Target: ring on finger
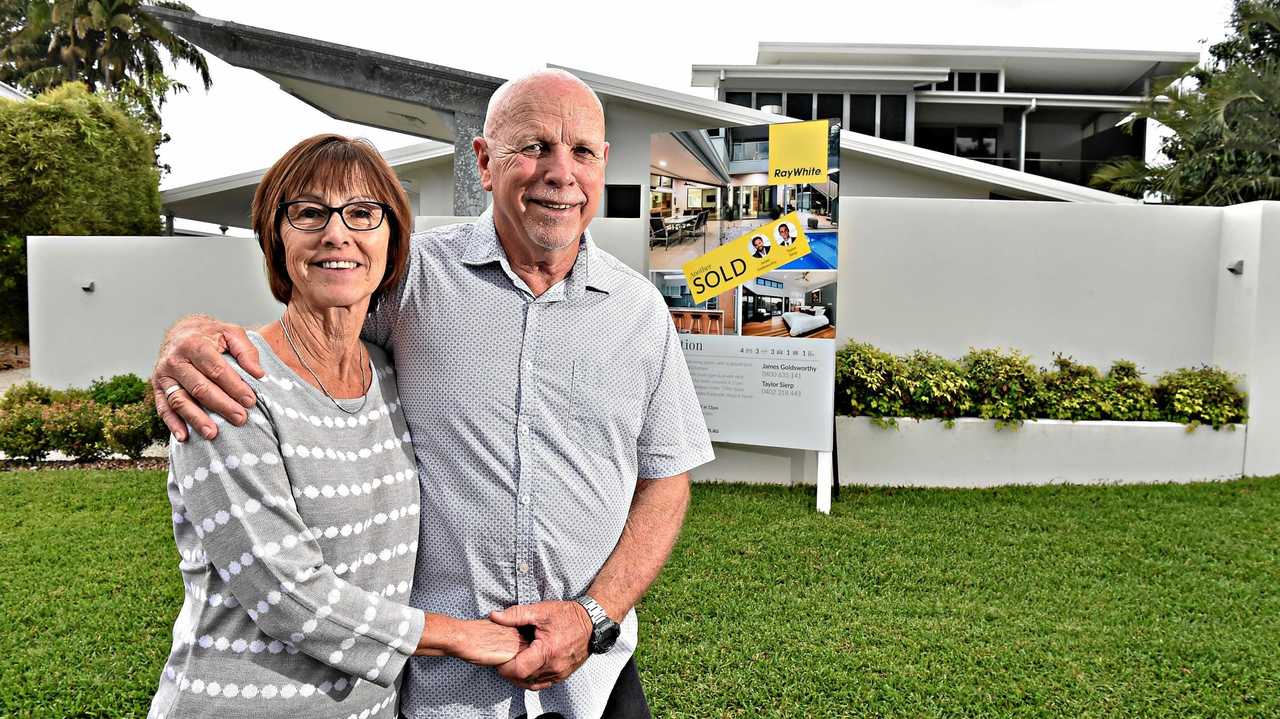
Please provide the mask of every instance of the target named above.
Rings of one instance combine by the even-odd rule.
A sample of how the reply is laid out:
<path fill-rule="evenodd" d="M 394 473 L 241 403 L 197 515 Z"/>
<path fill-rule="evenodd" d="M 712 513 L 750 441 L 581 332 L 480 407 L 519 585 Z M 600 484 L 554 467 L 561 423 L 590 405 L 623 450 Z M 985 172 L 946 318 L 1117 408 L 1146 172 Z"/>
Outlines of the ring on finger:
<path fill-rule="evenodd" d="M 166 399 L 170 398 L 174 394 L 179 391 L 182 390 L 182 386 L 179 384 L 174 384 L 164 390 L 164 394 Z"/>

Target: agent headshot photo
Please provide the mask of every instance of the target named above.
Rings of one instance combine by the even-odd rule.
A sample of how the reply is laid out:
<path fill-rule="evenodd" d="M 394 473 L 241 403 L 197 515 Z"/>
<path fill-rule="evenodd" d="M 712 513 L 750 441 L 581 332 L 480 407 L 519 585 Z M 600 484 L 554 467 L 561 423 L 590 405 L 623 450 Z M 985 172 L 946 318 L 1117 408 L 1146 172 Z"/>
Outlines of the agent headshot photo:
<path fill-rule="evenodd" d="M 796 240 L 788 223 L 781 223 L 775 231 L 777 244 L 784 247 L 792 245 Z"/>
<path fill-rule="evenodd" d="M 752 248 L 751 257 L 757 259 L 761 259 L 768 255 L 771 249 L 768 239 L 763 235 L 755 235 L 751 241 Z"/>

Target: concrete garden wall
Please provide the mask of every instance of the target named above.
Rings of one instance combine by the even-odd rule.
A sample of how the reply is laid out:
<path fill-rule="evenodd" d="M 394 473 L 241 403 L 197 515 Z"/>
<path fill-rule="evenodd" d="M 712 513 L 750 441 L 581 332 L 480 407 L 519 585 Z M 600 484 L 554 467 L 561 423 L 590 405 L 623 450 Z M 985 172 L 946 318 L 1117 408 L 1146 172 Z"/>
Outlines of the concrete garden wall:
<path fill-rule="evenodd" d="M 1246 431 L 1244 425 L 1230 425 L 1216 431 L 1206 426 L 1190 431 L 1184 425 L 1167 422 L 1135 422 L 1034 420 L 1015 428 L 996 429 L 993 420 L 957 419 L 950 428 L 938 420 L 898 419 L 896 427 L 882 428 L 865 417 L 836 417 L 839 480 L 842 485 L 934 487 L 984 487 L 1016 485 L 1179 482 L 1240 478 L 1243 466 Z"/>

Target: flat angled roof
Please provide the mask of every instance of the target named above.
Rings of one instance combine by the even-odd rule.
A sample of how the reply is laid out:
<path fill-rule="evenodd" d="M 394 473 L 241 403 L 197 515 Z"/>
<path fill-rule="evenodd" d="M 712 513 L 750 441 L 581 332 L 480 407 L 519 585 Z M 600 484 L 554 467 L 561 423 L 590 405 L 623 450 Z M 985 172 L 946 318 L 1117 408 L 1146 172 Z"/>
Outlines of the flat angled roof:
<path fill-rule="evenodd" d="M 1200 60 L 1200 51 L 1067 48 L 1000 46 L 852 43 L 760 42 L 758 46 L 757 65 L 833 65 L 944 66 L 956 70 L 1005 70 L 1007 87 L 1012 90 L 1034 89 L 1037 85 L 1093 91 L 1120 92 L 1143 77 L 1166 77 L 1176 75 Z"/>
<path fill-rule="evenodd" d="M 843 151 L 975 181 L 1011 194 L 1076 202 L 1134 204 L 1140 201 L 1116 194 L 914 146 L 904 143 L 842 130 L 840 146 Z M 727 127 L 765 124 L 773 122 L 794 122 L 794 119 L 720 101 L 640 84 L 564 66 L 548 65 L 567 70 L 580 78 L 599 94 L 688 115 L 705 127 Z"/>

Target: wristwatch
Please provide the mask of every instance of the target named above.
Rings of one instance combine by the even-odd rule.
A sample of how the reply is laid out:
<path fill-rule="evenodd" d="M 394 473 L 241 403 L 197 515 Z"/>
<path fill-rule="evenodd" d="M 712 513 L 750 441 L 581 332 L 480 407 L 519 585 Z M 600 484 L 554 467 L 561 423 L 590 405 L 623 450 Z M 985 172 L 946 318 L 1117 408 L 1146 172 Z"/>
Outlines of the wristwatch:
<path fill-rule="evenodd" d="M 593 626 L 593 630 L 589 640 L 588 647 L 590 654 L 602 654 L 608 652 L 614 645 L 620 633 L 620 625 L 612 620 L 596 601 L 588 595 L 583 595 L 575 600 L 587 611 Z"/>

